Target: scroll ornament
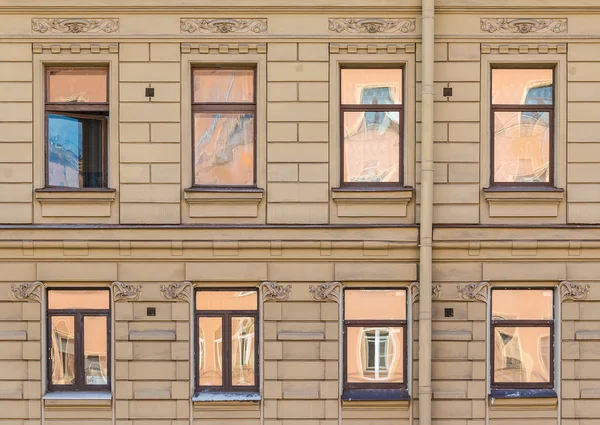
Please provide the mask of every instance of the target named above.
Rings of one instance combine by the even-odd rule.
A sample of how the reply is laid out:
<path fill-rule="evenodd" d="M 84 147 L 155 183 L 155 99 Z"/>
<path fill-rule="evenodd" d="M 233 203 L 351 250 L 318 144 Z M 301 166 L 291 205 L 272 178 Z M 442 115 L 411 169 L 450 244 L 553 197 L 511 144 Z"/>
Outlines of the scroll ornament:
<path fill-rule="evenodd" d="M 482 281 L 484 282 L 469 284 L 464 286 L 458 285 L 458 292 L 459 298 L 465 301 L 478 301 L 487 302 L 488 296 L 488 290 L 490 287 L 489 282 Z"/>
<path fill-rule="evenodd" d="M 181 301 L 185 301 L 191 304 L 192 296 L 192 292 L 193 284 L 189 281 L 182 282 L 172 283 L 168 285 L 161 285 L 160 289 L 163 297 L 168 300 Z"/>
<path fill-rule="evenodd" d="M 578 300 L 579 301 L 587 299 L 589 297 L 590 289 L 590 285 L 585 285 L 574 283 L 567 281 L 562 281 L 559 285 L 559 289 L 562 301 L 566 301 L 569 300 L 574 301 Z"/>
<path fill-rule="evenodd" d="M 326 301 L 330 300 L 335 302 L 339 302 L 342 285 L 340 282 L 335 281 L 330 283 L 324 283 L 316 286 L 312 285 L 309 286 L 309 291 L 312 298 L 316 301 Z"/>
<path fill-rule="evenodd" d="M 113 295 L 113 299 L 115 302 L 123 300 L 128 300 L 130 301 L 138 299 L 141 294 L 141 285 L 134 286 L 134 285 L 117 281 L 116 281 L 111 284 Z"/>
<path fill-rule="evenodd" d="M 13 295 L 17 300 L 41 302 L 41 294 L 43 283 L 39 281 L 30 283 L 14 284 L 11 287 Z"/>
<path fill-rule="evenodd" d="M 119 31 L 119 19 L 56 19 L 32 19 L 31 24 L 33 33 L 61 33 L 70 34 L 93 33 L 114 33 Z"/>
<path fill-rule="evenodd" d="M 420 297 L 420 286 L 419 282 L 413 282 L 409 287 L 409 291 L 411 295 L 411 298 L 413 303 L 419 301 Z M 441 285 L 436 285 L 432 286 L 432 300 L 438 300 L 441 295 Z"/>
<path fill-rule="evenodd" d="M 341 32 L 370 34 L 383 33 L 410 33 L 414 32 L 416 28 L 416 24 L 414 19 L 390 19 L 368 18 L 359 19 L 351 18 L 331 18 L 329 21 L 329 28 L 330 32 L 343 33 Z"/>
<path fill-rule="evenodd" d="M 228 34 L 229 33 L 254 33 L 259 34 L 267 32 L 268 27 L 266 19 L 227 19 L 181 19 L 180 26 L 182 32 L 193 33 L 197 32 L 202 33 Z"/>
<path fill-rule="evenodd" d="M 481 31 L 489 33 L 527 34 L 534 33 L 566 33 L 568 28 L 567 23 L 567 19 L 532 19 L 528 18 L 514 19 L 496 18 L 498 19 L 481 19 L 480 23 Z"/>
<path fill-rule="evenodd" d="M 284 286 L 274 282 L 270 282 L 266 281 L 261 284 L 260 287 L 263 293 L 263 301 L 268 301 L 272 300 L 277 301 L 284 301 L 290 298 L 291 294 L 291 285 Z"/>

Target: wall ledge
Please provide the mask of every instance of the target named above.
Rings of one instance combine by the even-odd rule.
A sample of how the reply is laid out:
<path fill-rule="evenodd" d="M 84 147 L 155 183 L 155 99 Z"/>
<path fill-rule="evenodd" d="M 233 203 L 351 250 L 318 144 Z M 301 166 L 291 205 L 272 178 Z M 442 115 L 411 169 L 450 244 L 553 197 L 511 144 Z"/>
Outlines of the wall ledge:
<path fill-rule="evenodd" d="M 407 207 L 413 197 L 414 188 L 410 187 L 400 187 L 398 188 L 336 188 L 332 189 L 332 198 L 337 205 L 337 213 L 338 217 L 407 217 Z"/>
<path fill-rule="evenodd" d="M 98 189 L 68 190 L 57 188 L 48 188 L 46 189 L 35 189 L 35 195 L 36 199 L 42 206 L 41 212 L 43 217 L 110 217 L 111 213 L 111 205 L 116 199 L 116 189 Z"/>
<path fill-rule="evenodd" d="M 562 201 L 564 197 L 564 190 L 555 188 L 534 188 L 495 187 L 483 189 L 484 197 L 489 206 L 489 213 L 490 217 L 558 217 L 559 213 L 559 205 Z"/>
<path fill-rule="evenodd" d="M 264 190 L 257 188 L 215 188 L 196 188 L 192 187 L 184 190 L 184 198 L 190 208 L 189 213 L 190 217 L 195 218 L 249 217 L 254 218 L 258 217 L 258 207 L 264 196 Z"/>

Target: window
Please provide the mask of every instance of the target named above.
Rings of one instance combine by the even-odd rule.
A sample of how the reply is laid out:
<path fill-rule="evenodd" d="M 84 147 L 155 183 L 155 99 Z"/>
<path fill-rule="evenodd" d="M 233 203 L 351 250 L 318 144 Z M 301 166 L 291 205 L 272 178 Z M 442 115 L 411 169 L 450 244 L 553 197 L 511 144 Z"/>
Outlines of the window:
<path fill-rule="evenodd" d="M 402 186 L 403 180 L 403 68 L 341 68 L 341 109 L 340 113 L 341 123 L 341 186 Z"/>
<path fill-rule="evenodd" d="M 108 391 L 110 387 L 110 319 L 109 300 L 110 294 L 108 290 L 74 290 L 52 289 L 48 291 L 48 318 L 47 322 L 48 334 L 48 390 L 53 391 Z"/>
<path fill-rule="evenodd" d="M 510 186 L 553 186 L 554 166 L 553 160 L 554 148 L 554 69 L 514 69 L 494 68 L 492 72 L 492 90 L 491 123 L 492 144 L 491 153 L 492 162 L 491 171 L 491 184 Z"/>
<path fill-rule="evenodd" d="M 406 289 L 347 289 L 343 292 L 345 297 L 344 312 L 344 345 L 345 354 L 344 389 L 403 389 L 407 388 L 406 370 L 407 366 L 406 347 L 407 343 L 406 334 L 407 330 L 406 309 Z"/>
<path fill-rule="evenodd" d="M 258 377 L 257 314 L 258 298 L 256 290 L 231 290 L 200 290 L 196 292 L 196 339 L 195 343 L 196 357 L 196 392 L 211 391 L 258 391 Z"/>
<path fill-rule="evenodd" d="M 497 389 L 541 388 L 553 388 L 554 307 L 554 293 L 552 289 L 496 289 L 492 290 L 492 305 L 491 334 L 493 339 L 491 356 L 492 362 L 492 388 Z"/>
<path fill-rule="evenodd" d="M 109 112 L 108 85 L 108 69 L 99 67 L 59 68 L 46 68 L 45 119 L 45 133 L 46 159 L 45 182 L 46 187 L 56 188 L 60 187 L 74 189 L 107 188 L 107 123 Z"/>
<path fill-rule="evenodd" d="M 194 186 L 251 187 L 256 186 L 255 152 L 256 146 L 256 116 L 255 69 L 195 68 L 193 72 L 193 97 L 192 102 L 193 124 L 193 182 Z"/>

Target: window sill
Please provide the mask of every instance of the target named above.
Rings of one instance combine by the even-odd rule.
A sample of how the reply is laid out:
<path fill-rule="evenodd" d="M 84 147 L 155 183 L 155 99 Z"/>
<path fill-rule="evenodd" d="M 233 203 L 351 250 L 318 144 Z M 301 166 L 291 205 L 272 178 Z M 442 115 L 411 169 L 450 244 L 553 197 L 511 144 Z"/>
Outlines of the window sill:
<path fill-rule="evenodd" d="M 558 402 L 556 390 L 551 389 L 498 389 L 490 391 L 490 410 L 556 410 Z"/>
<path fill-rule="evenodd" d="M 65 392 L 59 391 L 57 392 L 49 392 L 43 396 L 44 404 L 46 408 L 59 408 L 61 409 L 66 407 L 94 409 L 110 409 L 112 400 L 112 394 L 109 392 L 87 392 Z"/>
<path fill-rule="evenodd" d="M 332 197 L 337 205 L 337 213 L 338 217 L 407 217 L 407 205 L 412 200 L 414 189 L 411 187 L 383 187 L 379 188 L 373 187 L 356 188 L 350 187 L 332 188 Z"/>
<path fill-rule="evenodd" d="M 116 197 L 116 189 L 80 189 L 45 188 L 45 189 L 35 189 L 36 200 L 42 205 L 42 216 L 47 217 L 63 217 L 67 216 L 78 217 L 110 217 L 111 209 L 111 205 L 114 201 Z"/>
<path fill-rule="evenodd" d="M 505 187 L 492 187 L 483 189 L 485 199 L 489 206 L 489 213 L 490 217 L 558 217 L 559 213 L 559 205 L 562 201 L 564 197 L 564 190 L 552 187 Z"/>
<path fill-rule="evenodd" d="M 344 409 L 363 409 L 408 410 L 410 403 L 410 396 L 407 390 L 395 389 L 384 389 L 380 390 L 368 389 L 345 389 L 342 394 L 341 400 Z"/>
<path fill-rule="evenodd" d="M 248 217 L 254 218 L 258 217 L 258 206 L 263 199 L 264 189 L 254 188 L 199 188 L 193 187 L 184 190 L 184 197 L 189 206 L 190 217 L 197 218 L 220 218 L 227 217 L 231 218 Z"/>
<path fill-rule="evenodd" d="M 192 400 L 195 410 L 225 410 L 248 411 L 258 411 L 262 395 L 256 392 L 203 392 L 194 394 Z"/>

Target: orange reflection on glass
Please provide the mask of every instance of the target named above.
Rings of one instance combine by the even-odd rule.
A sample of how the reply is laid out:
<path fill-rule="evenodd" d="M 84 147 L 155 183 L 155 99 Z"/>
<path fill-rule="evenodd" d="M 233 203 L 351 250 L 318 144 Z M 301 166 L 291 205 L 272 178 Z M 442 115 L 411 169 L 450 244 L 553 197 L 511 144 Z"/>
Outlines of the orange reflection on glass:
<path fill-rule="evenodd" d="M 347 327 L 347 382 L 352 383 L 375 383 L 403 383 L 403 368 L 403 328 L 399 327 Z"/>
<path fill-rule="evenodd" d="M 254 318 L 250 317 L 233 317 L 231 330 L 232 344 L 231 358 L 232 362 L 232 386 L 255 386 L 255 325 Z"/>
<path fill-rule="evenodd" d="M 494 112 L 494 182 L 549 182 L 550 136 L 550 114 L 546 112 Z"/>
<path fill-rule="evenodd" d="M 540 383 L 549 382 L 551 352 L 550 341 L 550 327 L 496 327 L 494 338 L 494 382 L 499 383 Z"/>
<path fill-rule="evenodd" d="M 105 68 L 78 68 L 68 69 L 48 68 L 47 95 L 47 102 L 74 103 L 104 103 L 108 101 L 107 96 L 107 82 L 108 70 Z"/>
<path fill-rule="evenodd" d="M 52 380 L 52 384 L 61 385 L 73 385 L 75 381 L 75 322 L 73 316 L 52 316 L 50 322 L 51 329 L 50 336 L 52 372 L 51 371 Z"/>
<path fill-rule="evenodd" d="M 492 69 L 492 103 L 497 105 L 502 104 L 525 105 L 551 105 L 553 102 L 553 69 Z"/>
<path fill-rule="evenodd" d="M 195 183 L 205 185 L 223 185 L 230 186 L 254 184 L 254 114 L 250 113 L 194 113 L 195 137 L 194 145 L 195 171 Z"/>
<path fill-rule="evenodd" d="M 54 309 L 109 309 L 109 290 L 48 290 L 48 309 Z"/>
<path fill-rule="evenodd" d="M 387 104 L 402 104 L 402 91 L 403 69 L 380 69 L 376 68 L 370 69 L 347 69 L 345 68 L 341 70 L 341 104 L 348 104 L 376 105 Z"/>
<path fill-rule="evenodd" d="M 242 69 L 234 70 L 212 69 L 193 69 L 194 103 L 254 103 L 254 70 Z"/>
<path fill-rule="evenodd" d="M 108 383 L 107 352 L 107 318 L 103 316 L 84 316 L 84 368 L 86 385 L 105 385 Z"/>
<path fill-rule="evenodd" d="M 400 134 L 400 114 L 396 111 L 380 111 L 370 112 L 344 112 L 344 139 L 343 143 L 344 159 L 344 182 L 399 182 Z"/>
<path fill-rule="evenodd" d="M 345 290 L 345 320 L 367 320 L 371 319 L 380 320 L 406 320 L 406 290 Z"/>
<path fill-rule="evenodd" d="M 223 311 L 240 310 L 257 310 L 257 291 L 196 291 L 196 310 L 210 310 L 214 311 L 219 310 Z"/>
<path fill-rule="evenodd" d="M 492 320 L 553 320 L 553 291 L 549 289 L 514 290 L 506 289 L 498 289 L 492 291 Z"/>
<path fill-rule="evenodd" d="M 199 372 L 199 386 L 221 386 L 223 382 L 222 371 L 223 354 L 222 327 L 222 318 L 218 317 L 201 317 L 199 320 L 199 331 L 198 335 L 199 341 Z"/>

